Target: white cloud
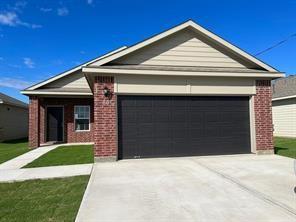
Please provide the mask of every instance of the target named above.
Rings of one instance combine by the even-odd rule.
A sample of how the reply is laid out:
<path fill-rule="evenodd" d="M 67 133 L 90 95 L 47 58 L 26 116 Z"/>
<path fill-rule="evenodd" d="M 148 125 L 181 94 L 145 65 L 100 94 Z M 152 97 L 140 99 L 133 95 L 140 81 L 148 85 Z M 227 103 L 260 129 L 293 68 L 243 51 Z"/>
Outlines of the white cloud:
<path fill-rule="evenodd" d="M 16 26 L 19 20 L 17 15 L 15 14 L 17 13 L 11 12 L 8 12 L 0 14 L 0 24 L 5 25 L 12 26 Z"/>
<path fill-rule="evenodd" d="M 87 4 L 91 5 L 92 3 L 93 5 L 93 0 L 87 0 Z"/>
<path fill-rule="evenodd" d="M 3 12 L 5 13 L 0 13 L 0 25 L 11 26 L 11 27 L 22 26 L 29 28 L 36 29 L 36 28 L 40 28 L 42 27 L 41 25 L 33 24 L 21 21 L 18 16 L 15 12 Z"/>
<path fill-rule="evenodd" d="M 61 8 L 58 8 L 57 10 L 57 14 L 60 16 L 67 16 L 69 14 L 69 10 L 65 7 Z"/>
<path fill-rule="evenodd" d="M 0 78 L 0 88 L 1 86 L 4 87 L 8 87 L 18 89 L 22 89 L 26 88 L 31 85 L 32 85 L 32 82 L 25 81 L 21 79 L 12 78 L 6 77 L 2 77 L 4 78 Z"/>
<path fill-rule="evenodd" d="M 25 7 L 27 6 L 27 2 L 25 1 L 18 1 L 12 6 L 8 6 L 8 8 L 14 11 L 21 12 L 22 12 Z"/>
<path fill-rule="evenodd" d="M 31 58 L 25 57 L 27 58 L 23 58 L 23 62 L 27 67 L 33 69 L 31 68 L 35 68 L 35 64 Z"/>
<path fill-rule="evenodd" d="M 45 12 L 50 12 L 54 9 L 50 8 L 40 8 L 40 11 L 47 13 Z"/>

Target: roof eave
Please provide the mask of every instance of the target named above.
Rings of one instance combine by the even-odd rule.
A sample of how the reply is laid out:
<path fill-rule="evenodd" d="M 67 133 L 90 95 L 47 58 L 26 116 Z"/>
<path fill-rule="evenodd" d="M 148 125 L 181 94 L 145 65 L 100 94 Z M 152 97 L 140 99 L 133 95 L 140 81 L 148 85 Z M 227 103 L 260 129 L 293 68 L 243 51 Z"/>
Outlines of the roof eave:
<path fill-rule="evenodd" d="M 57 91 L 54 92 L 50 91 L 43 91 L 41 92 L 37 90 L 23 90 L 20 92 L 24 95 L 59 95 L 57 96 L 64 95 L 68 95 L 72 96 L 70 95 L 81 96 L 91 96 L 94 95 L 90 92 L 65 92 L 59 91 L 61 92 Z"/>
<path fill-rule="evenodd" d="M 263 78 L 274 79 L 282 77 L 286 76 L 283 74 L 285 73 L 276 72 L 270 73 L 272 72 L 263 73 L 257 72 L 259 73 L 253 72 L 255 73 L 226 72 L 221 72 L 191 71 L 177 71 L 159 70 L 127 69 L 119 69 L 105 68 L 83 67 L 82 69 L 83 73 L 89 74 L 93 73 L 102 74 L 110 74 L 108 75 L 115 74 L 125 74 L 146 75 L 160 75 L 181 76 L 195 76 L 220 77 L 244 77 Z"/>

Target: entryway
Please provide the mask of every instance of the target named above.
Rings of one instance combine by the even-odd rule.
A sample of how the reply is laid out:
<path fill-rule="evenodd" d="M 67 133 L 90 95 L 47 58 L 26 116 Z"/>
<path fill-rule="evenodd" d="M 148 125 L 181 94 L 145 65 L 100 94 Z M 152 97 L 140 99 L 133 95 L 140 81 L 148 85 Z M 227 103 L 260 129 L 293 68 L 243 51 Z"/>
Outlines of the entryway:
<path fill-rule="evenodd" d="M 49 106 L 51 107 L 47 107 L 47 137 L 46 135 L 47 141 L 51 141 L 60 142 L 64 140 L 63 130 L 64 128 L 64 111 L 62 106 Z"/>

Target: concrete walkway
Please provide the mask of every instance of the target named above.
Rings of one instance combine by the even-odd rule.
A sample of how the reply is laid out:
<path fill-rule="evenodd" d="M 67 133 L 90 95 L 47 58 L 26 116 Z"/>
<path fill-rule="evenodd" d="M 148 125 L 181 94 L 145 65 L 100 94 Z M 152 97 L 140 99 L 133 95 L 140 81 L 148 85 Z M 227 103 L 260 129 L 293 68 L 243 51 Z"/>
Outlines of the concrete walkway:
<path fill-rule="evenodd" d="M 60 146 L 81 145 L 76 143 L 68 143 L 66 144 L 58 144 L 47 146 L 40 147 L 26 153 L 8 161 L 0 164 L 0 182 L 11 182 L 38 179 L 61 178 L 74 176 L 85 175 L 90 175 L 92 168 L 93 164 L 83 164 L 60 166 L 43 167 L 20 169 L 41 156 L 54 149 Z M 82 143 L 86 145 L 91 143 Z"/>
<path fill-rule="evenodd" d="M 48 152 L 58 147 L 58 146 L 62 146 L 59 144 L 55 145 L 47 146 L 37 148 L 30 151 L 15 158 L 1 164 L 0 165 L 0 170 L 6 170 L 19 169 L 38 158 Z"/>
<path fill-rule="evenodd" d="M 94 143 L 67 143 L 65 144 L 58 144 L 47 146 L 45 146 L 39 147 L 28 152 L 15 158 L 0 164 L 0 170 L 4 170 L 19 169 L 30 163 L 41 156 L 54 149 L 60 146 L 82 145 L 87 145 L 92 144 Z"/>
<path fill-rule="evenodd" d="M 92 168 L 93 164 L 77 164 L 77 165 L 55 166 L 47 167 L 29 168 L 23 169 L 1 170 L 0 171 L 0 182 L 12 182 L 28 180 L 39 179 L 61 178 L 75 176 L 86 175 L 90 175 Z"/>

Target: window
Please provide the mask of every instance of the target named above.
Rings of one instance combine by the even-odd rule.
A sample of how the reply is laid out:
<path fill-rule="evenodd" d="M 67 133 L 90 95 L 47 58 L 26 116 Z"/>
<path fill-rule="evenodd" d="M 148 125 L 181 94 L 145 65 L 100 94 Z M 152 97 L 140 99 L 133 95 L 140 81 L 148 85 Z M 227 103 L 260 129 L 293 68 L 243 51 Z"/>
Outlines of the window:
<path fill-rule="evenodd" d="M 77 131 L 88 131 L 90 128 L 90 107 L 88 106 L 76 106 L 74 107 L 74 111 L 75 129 Z"/>

